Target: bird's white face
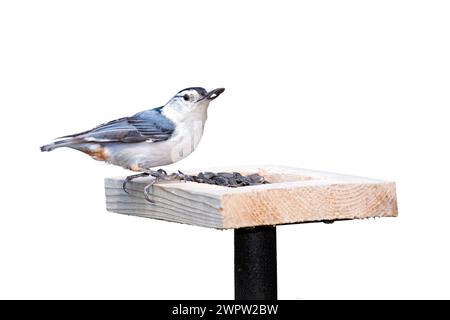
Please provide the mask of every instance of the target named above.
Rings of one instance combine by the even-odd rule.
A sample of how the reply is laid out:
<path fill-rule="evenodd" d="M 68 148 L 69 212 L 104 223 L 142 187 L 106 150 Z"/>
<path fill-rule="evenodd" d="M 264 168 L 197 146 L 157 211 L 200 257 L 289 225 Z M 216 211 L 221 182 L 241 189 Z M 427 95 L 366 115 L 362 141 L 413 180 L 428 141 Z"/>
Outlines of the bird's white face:
<path fill-rule="evenodd" d="M 165 108 L 168 107 L 180 114 L 189 114 L 193 112 L 205 112 L 210 102 L 221 94 L 225 90 L 222 88 L 220 88 L 207 92 L 204 88 L 197 87 L 193 88 L 189 88 L 182 90 L 175 95 L 165 106 Z"/>
<path fill-rule="evenodd" d="M 170 140 L 171 146 L 170 159 L 171 163 L 178 161 L 190 154 L 197 146 L 203 134 L 203 130 L 207 116 L 207 110 L 209 103 L 220 95 L 226 89 L 220 88 L 208 92 L 204 89 L 199 87 L 195 87 L 182 90 L 175 95 L 162 109 L 162 114 L 175 123 L 176 129 Z"/>

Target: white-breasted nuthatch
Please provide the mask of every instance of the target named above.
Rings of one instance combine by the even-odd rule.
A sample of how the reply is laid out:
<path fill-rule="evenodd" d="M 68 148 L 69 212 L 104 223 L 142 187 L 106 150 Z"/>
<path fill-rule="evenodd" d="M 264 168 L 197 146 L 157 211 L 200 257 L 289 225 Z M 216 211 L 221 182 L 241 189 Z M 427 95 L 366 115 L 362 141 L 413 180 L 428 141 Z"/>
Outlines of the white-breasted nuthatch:
<path fill-rule="evenodd" d="M 111 121 L 84 132 L 65 136 L 56 139 L 51 143 L 41 147 L 41 151 L 51 151 L 57 148 L 66 147 L 78 150 L 90 155 L 94 159 L 102 161 L 141 173 L 127 177 L 124 183 L 124 189 L 126 192 L 126 184 L 134 178 L 150 175 L 157 179 L 168 175 L 162 170 L 154 171 L 150 168 L 171 164 L 184 158 L 194 151 L 202 136 L 207 114 L 207 110 L 210 102 L 224 92 L 225 88 L 219 88 L 208 92 L 202 87 L 191 87 L 180 91 L 163 106 L 140 112 L 130 117 L 126 117 Z M 145 195 L 148 200 L 148 187 L 147 185 Z"/>

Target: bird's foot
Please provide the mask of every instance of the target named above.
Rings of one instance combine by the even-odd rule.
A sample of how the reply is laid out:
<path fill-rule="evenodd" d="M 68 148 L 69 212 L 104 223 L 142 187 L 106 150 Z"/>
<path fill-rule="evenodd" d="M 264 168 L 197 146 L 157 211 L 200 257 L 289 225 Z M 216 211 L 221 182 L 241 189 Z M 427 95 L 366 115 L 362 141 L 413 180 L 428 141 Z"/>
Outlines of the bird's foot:
<path fill-rule="evenodd" d="M 178 171 L 178 172 L 170 174 L 168 177 L 168 179 L 173 180 L 178 180 L 186 182 L 187 181 L 193 181 L 189 179 L 189 175 L 184 174 L 184 173 L 179 170 Z"/>
<path fill-rule="evenodd" d="M 155 203 L 155 201 L 151 199 L 150 198 L 150 191 L 153 185 L 157 182 L 161 180 L 166 180 L 170 178 L 166 171 L 162 169 L 159 169 L 155 171 L 151 170 L 148 170 L 147 172 L 149 176 L 153 177 L 153 179 L 149 184 L 144 187 L 144 195 L 145 199 L 151 203 Z"/>
<path fill-rule="evenodd" d="M 168 174 L 164 169 L 152 170 L 149 169 L 145 171 L 138 174 L 133 175 L 126 177 L 123 183 L 123 189 L 128 195 L 127 185 L 129 182 L 137 178 L 143 177 L 147 177 L 149 176 L 153 178 L 149 184 L 144 187 L 144 196 L 146 200 L 152 203 L 156 203 L 150 197 L 151 189 L 153 185 L 159 181 L 164 180 L 177 180 L 188 181 L 188 175 L 186 175 L 180 171 L 177 173 Z"/>
<path fill-rule="evenodd" d="M 154 177 L 154 178 L 151 183 L 145 186 L 144 189 L 144 196 L 147 201 L 151 203 L 155 203 L 155 201 L 151 199 L 150 198 L 150 190 L 152 186 L 156 183 L 158 179 Z"/>
<path fill-rule="evenodd" d="M 164 179 L 168 176 L 166 171 L 162 169 L 159 169 L 155 171 L 151 170 L 147 170 L 143 172 L 136 174 L 128 176 L 125 179 L 122 186 L 124 191 L 128 194 L 127 186 L 129 182 L 137 178 L 151 176 L 158 179 Z"/>
<path fill-rule="evenodd" d="M 142 172 L 142 173 L 131 175 L 126 177 L 123 183 L 122 187 L 124 191 L 128 194 L 130 194 L 129 193 L 127 189 L 127 184 L 131 181 L 135 179 L 140 177 L 144 177 L 149 176 L 149 173 L 147 172 Z"/>
<path fill-rule="evenodd" d="M 150 175 L 152 175 L 154 177 L 162 179 L 165 179 L 168 175 L 166 171 L 162 169 L 159 169 L 155 171 L 150 170 Z"/>
<path fill-rule="evenodd" d="M 190 176 L 185 174 L 178 170 L 178 172 L 176 173 L 171 173 L 169 176 L 166 171 L 162 169 L 160 169 L 156 171 L 148 171 L 149 175 L 153 177 L 153 181 L 144 188 L 144 196 L 146 200 L 152 203 L 156 202 L 150 198 L 150 191 L 153 185 L 159 181 L 164 180 L 170 180 L 191 181 Z"/>

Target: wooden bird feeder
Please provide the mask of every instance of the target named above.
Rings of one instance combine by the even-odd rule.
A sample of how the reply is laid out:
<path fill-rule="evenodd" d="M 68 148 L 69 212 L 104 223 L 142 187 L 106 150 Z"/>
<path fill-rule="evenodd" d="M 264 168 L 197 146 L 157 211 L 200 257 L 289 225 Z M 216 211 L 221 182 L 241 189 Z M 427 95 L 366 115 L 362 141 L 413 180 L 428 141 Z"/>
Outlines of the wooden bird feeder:
<path fill-rule="evenodd" d="M 235 299 L 277 299 L 276 244 L 276 225 L 312 222 L 329 222 L 340 220 L 359 219 L 377 217 L 394 217 L 398 215 L 395 183 L 353 176 L 294 168 L 274 166 L 255 166 L 251 167 L 215 168 L 208 171 L 216 172 L 238 172 L 244 175 L 257 173 L 271 183 L 234 188 L 194 182 L 165 181 L 154 184 L 152 194 L 153 204 L 144 199 L 143 190 L 150 180 L 146 178 L 135 180 L 128 185 L 129 195 L 122 190 L 123 178 L 105 178 L 106 202 L 107 210 L 118 213 L 218 229 L 235 229 Z M 197 174 L 199 170 L 184 173 Z"/>

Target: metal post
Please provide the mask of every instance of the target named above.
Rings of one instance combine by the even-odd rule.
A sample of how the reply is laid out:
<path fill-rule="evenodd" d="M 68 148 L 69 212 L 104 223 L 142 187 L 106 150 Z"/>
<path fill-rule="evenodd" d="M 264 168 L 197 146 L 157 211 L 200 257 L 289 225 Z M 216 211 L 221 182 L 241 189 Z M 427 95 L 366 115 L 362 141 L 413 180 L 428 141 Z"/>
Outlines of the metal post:
<path fill-rule="evenodd" d="M 235 300 L 277 300 L 277 269 L 276 246 L 276 227 L 272 226 L 259 226 L 261 227 L 236 229 L 234 230 L 235 263 Z"/>

